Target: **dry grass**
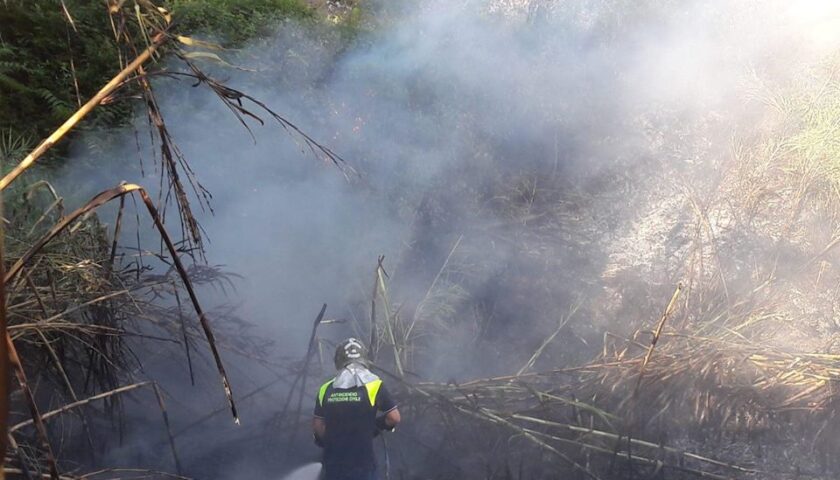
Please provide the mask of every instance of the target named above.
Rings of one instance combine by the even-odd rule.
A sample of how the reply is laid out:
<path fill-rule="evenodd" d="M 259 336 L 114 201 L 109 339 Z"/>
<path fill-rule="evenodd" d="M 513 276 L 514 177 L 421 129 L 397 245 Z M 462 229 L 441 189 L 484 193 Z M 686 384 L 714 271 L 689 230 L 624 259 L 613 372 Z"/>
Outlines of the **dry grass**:
<path fill-rule="evenodd" d="M 204 259 L 201 231 L 190 204 L 191 195 L 207 209 L 210 197 L 172 139 L 158 105 L 150 77 L 156 73 L 191 78 L 211 89 L 247 129 L 246 119 L 264 123 L 258 114 L 269 116 L 312 154 L 340 167 L 346 176 L 354 173 L 339 156 L 256 99 L 222 84 L 204 73 L 194 61 L 196 50 L 210 46 L 173 32 L 171 13 L 148 1 L 106 3 L 116 42 L 120 49 L 120 72 L 57 130 L 26 155 L 22 155 L 25 141 L 3 137 L 3 161 L 20 161 L 0 181 L 0 187 L 7 205 L 4 218 L 5 260 L 11 264 L 4 277 L 8 325 L 7 345 L 23 398 L 13 397 L 12 423 L 5 472 L 30 478 L 183 478 L 162 392 L 154 382 L 134 378 L 131 367 L 138 362 L 130 347 L 130 337 L 182 345 L 186 363 L 194 379 L 192 352 L 198 342 L 207 342 L 234 420 L 239 421 L 220 347 L 252 357 L 260 355 L 265 345 L 236 333 L 234 317 L 217 312 L 214 320 L 227 320 L 223 338 L 217 340 L 208 315 L 202 308 L 194 284 L 228 288 L 230 280 L 224 272 L 196 261 L 186 265 L 181 258 Z M 25 186 L 19 180 L 41 157 L 98 106 L 131 97 L 136 92 L 144 101 L 152 134 L 157 143 L 162 177 L 157 203 L 139 185 L 123 184 L 101 193 L 73 212 L 64 213 L 64 201 L 48 182 L 41 181 Z M 92 448 L 88 411 L 94 403 L 103 403 L 105 412 L 117 416 L 121 410 L 120 397 L 141 387 L 152 388 L 167 431 L 177 476 L 140 470 L 108 470 L 68 476 L 53 451 L 54 437 L 45 422 L 56 415 L 78 414 L 83 430 L 72 438 L 87 437 Z M 120 234 L 125 219 L 126 197 L 131 195 L 156 225 L 163 251 L 154 253 L 137 248 L 133 255 L 120 248 Z M 120 201 L 114 232 L 108 232 L 99 222 L 95 210 L 116 200 Z M 164 224 L 165 211 L 172 202 L 177 210 L 182 241 L 176 245 Z M 175 54 L 187 69 L 182 72 L 162 71 L 154 63 L 164 51 Z M 170 267 L 164 275 L 152 272 L 152 265 Z M 17 411 L 22 406 L 28 407 L 28 420 Z M 25 432 L 30 424 L 35 426 L 35 437 Z M 64 405 L 43 412 L 42 405 Z M 193 315 L 181 303 L 188 298 Z M 64 11 L 71 23 L 72 12 Z"/>
<path fill-rule="evenodd" d="M 426 425 L 412 429 L 406 442 L 464 478 L 539 478 L 564 475 L 570 478 L 834 478 L 840 469 L 834 453 L 838 447 L 837 386 L 840 377 L 837 314 L 840 303 L 835 287 L 840 283 L 840 232 L 837 127 L 840 99 L 834 63 L 806 73 L 807 83 L 790 85 L 789 90 L 753 92 L 766 105 L 762 123 L 734 143 L 726 158 L 717 159 L 715 178 L 698 181 L 688 171 L 662 166 L 663 198 L 653 198 L 657 215 L 632 223 L 627 241 L 645 256 L 615 254 L 603 269 L 603 285 L 620 292 L 634 269 L 647 273 L 648 297 L 632 299 L 639 304 L 669 306 L 663 311 L 647 311 L 638 319 L 619 318 L 606 328 L 600 354 L 580 365 L 547 367 L 534 359 L 564 347 L 555 332 L 522 359 L 524 366 L 511 375 L 447 384 L 419 382 L 405 372 L 413 356 L 424 348 L 422 332 L 446 333 L 428 312 L 455 312 L 458 300 L 434 293 L 440 286 L 440 273 L 417 308 L 408 313 L 400 310 L 399 295 L 381 265 L 377 269 L 371 318 L 374 343 L 379 345 L 378 365 L 402 386 L 408 418 L 421 418 Z M 549 219 L 562 215 L 539 202 L 540 192 L 533 182 L 522 182 L 509 196 L 496 198 L 502 211 L 527 233 L 527 222 L 539 220 L 541 228 L 550 228 Z M 587 300 L 582 310 L 608 318 L 616 314 L 601 297 Z M 459 238 L 440 272 L 458 259 Z M 662 237 L 676 246 L 674 251 L 646 241 Z M 669 296 L 678 282 L 684 285 L 678 295 Z M 527 246 L 537 252 L 546 245 Z"/>

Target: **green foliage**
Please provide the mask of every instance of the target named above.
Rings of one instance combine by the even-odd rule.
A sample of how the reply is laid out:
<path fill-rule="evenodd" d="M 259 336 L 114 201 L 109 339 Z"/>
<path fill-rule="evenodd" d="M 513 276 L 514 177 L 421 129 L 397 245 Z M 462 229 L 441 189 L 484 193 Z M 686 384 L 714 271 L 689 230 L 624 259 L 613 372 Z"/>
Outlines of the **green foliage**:
<path fill-rule="evenodd" d="M 371 26 L 365 17 L 363 9 L 357 5 L 353 5 L 343 19 L 339 19 L 337 26 L 344 42 L 348 44 L 352 44 L 362 32 L 370 30 Z"/>
<path fill-rule="evenodd" d="M 73 0 L 65 2 L 72 13 L 76 29 L 72 28 L 57 1 L 36 0 L 29 2 L 10 2 L 0 5 L 0 130 L 13 129 L 21 135 L 42 137 L 70 114 L 81 99 L 87 98 L 97 91 L 106 76 L 112 75 L 118 66 L 116 52 L 106 10 L 100 2 Z"/>
<path fill-rule="evenodd" d="M 32 143 L 31 139 L 17 134 L 11 129 L 0 130 L 0 173 L 6 173 L 8 166 L 16 163 L 23 159 L 24 157 L 32 147 Z"/>
<path fill-rule="evenodd" d="M 798 91 L 802 93 L 793 99 L 788 119 L 798 127 L 787 141 L 787 147 L 797 155 L 793 164 L 792 172 L 798 178 L 807 179 L 830 199 L 836 202 L 836 195 L 840 190 L 840 121 L 840 84 L 832 77 L 833 71 L 828 74 L 823 73 L 824 82 L 817 85 L 799 86 Z"/>
<path fill-rule="evenodd" d="M 174 18 L 180 31 L 208 33 L 219 36 L 230 46 L 237 46 L 249 39 L 269 31 L 272 23 L 281 18 L 309 18 L 313 16 L 312 9 L 300 0 L 169 0 L 166 4 L 174 14 Z"/>
<path fill-rule="evenodd" d="M 58 0 L 0 1 L 0 132 L 10 132 L 15 136 L 43 138 L 74 112 L 78 105 L 92 96 L 119 70 L 121 56 L 114 39 L 113 28 L 105 1 L 64 0 L 72 20 L 71 24 Z M 303 18 L 312 16 L 311 9 L 300 0 L 160 0 L 159 5 L 166 6 L 173 14 L 177 31 L 187 34 L 204 33 L 221 37 L 230 45 L 237 45 L 263 32 L 277 19 L 285 17 Z M 82 127 L 119 125 L 131 116 L 131 104 L 124 102 L 117 102 L 109 106 L 97 108 Z"/>

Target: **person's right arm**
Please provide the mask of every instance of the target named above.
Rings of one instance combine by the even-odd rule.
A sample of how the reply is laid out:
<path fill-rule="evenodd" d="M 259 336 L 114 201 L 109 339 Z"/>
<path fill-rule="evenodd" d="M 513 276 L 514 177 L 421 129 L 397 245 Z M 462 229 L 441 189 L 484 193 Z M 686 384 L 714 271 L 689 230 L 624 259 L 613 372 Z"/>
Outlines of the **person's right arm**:
<path fill-rule="evenodd" d="M 323 442 L 326 432 L 326 424 L 324 408 L 321 404 L 320 398 L 316 398 L 315 405 L 313 412 L 313 418 L 312 425 L 313 435 L 316 445 L 323 446 Z"/>

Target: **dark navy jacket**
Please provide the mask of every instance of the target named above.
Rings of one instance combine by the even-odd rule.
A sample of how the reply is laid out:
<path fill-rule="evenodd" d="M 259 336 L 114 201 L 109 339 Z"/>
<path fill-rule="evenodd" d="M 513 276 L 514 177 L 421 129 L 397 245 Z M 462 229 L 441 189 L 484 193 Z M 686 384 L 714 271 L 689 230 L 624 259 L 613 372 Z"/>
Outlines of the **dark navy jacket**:
<path fill-rule="evenodd" d="M 325 436 L 322 440 L 324 448 L 323 460 L 324 468 L 324 480 L 368 478 L 376 471 L 376 464 L 373 448 L 373 439 L 377 431 L 375 423 L 377 412 L 387 413 L 397 407 L 379 378 L 363 386 L 346 389 L 334 388 L 332 380 L 322 385 L 319 391 L 314 411 L 314 416 L 323 419 L 326 425 Z"/>

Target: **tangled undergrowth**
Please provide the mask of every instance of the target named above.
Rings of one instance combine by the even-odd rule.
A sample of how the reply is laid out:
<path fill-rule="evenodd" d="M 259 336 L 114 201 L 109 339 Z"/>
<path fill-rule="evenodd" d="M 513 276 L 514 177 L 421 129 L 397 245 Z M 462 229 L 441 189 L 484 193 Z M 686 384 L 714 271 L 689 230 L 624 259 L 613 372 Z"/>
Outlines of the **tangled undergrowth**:
<path fill-rule="evenodd" d="M 111 23 L 121 71 L 36 148 L 29 150 L 27 142 L 9 132 L 2 149 L 4 164 L 0 186 L 5 204 L 3 231 L 4 240 L 6 344 L 18 387 L 10 397 L 9 433 L 4 468 L 6 474 L 28 478 L 122 478 L 126 475 L 181 478 L 181 467 L 165 404 L 165 392 L 142 372 L 142 360 L 131 347 L 139 342 L 154 342 L 180 349 L 194 383 L 194 355 L 208 346 L 235 423 L 239 422 L 231 385 L 219 350 L 233 351 L 259 361 L 267 342 L 242 333 L 242 323 L 230 310 L 203 311 L 196 288 L 230 288 L 230 274 L 205 263 L 200 226 L 192 213 L 190 196 L 209 208 L 209 195 L 172 139 L 158 105 L 150 76 L 159 75 L 185 77 L 209 88 L 247 129 L 247 118 L 263 123 L 260 114 L 271 118 L 313 154 L 344 169 L 342 159 L 255 98 L 221 84 L 200 69 L 195 58 L 219 59 L 218 55 L 203 50 L 217 47 L 176 33 L 170 12 L 152 2 L 135 2 L 108 2 L 100 6 L 102 13 Z M 34 181 L 26 171 L 100 105 L 142 98 L 144 102 L 163 184 L 155 201 L 142 186 L 124 182 L 97 195 L 75 210 L 66 212 L 64 199 L 47 180 Z M 124 397 L 141 389 L 153 391 L 169 439 L 173 474 L 135 469 L 105 469 L 84 473 L 86 466 L 96 463 L 80 458 L 93 455 L 102 430 L 122 429 L 121 411 Z M 148 250 L 139 240 L 140 217 L 151 220 L 160 238 L 160 251 Z M 175 208 L 182 238 L 177 244 L 170 235 L 164 221 L 168 207 Z M 111 231 L 100 222 L 97 209 L 113 202 L 119 204 Z M 133 248 L 120 234 L 131 217 L 136 221 L 137 238 Z M 180 60 L 183 71 L 151 63 L 165 53 Z M 69 442 L 71 456 L 65 459 L 55 447 Z M 72 12 L 64 5 L 65 20 L 73 24 Z"/>
<path fill-rule="evenodd" d="M 450 467 L 463 475 L 480 471 L 484 478 L 542 478 L 559 473 L 580 478 L 834 478 L 839 467 L 834 454 L 838 445 L 837 386 L 840 375 L 837 339 L 838 231 L 835 149 L 838 88 L 832 63 L 822 71 L 808 73 L 819 77 L 815 91 L 797 84 L 790 92 L 764 93 L 775 100 L 768 109 L 765 130 L 738 142 L 722 165 L 722 175 L 708 186 L 683 184 L 678 173 L 665 169 L 667 201 L 651 203 L 651 215 L 639 217 L 603 272 L 606 292 L 585 306 L 582 322 L 623 312 L 609 309 L 618 302 L 655 303 L 651 295 L 643 302 L 625 284 L 644 281 L 658 286 L 661 317 L 649 312 L 619 330 L 604 329 L 600 355 L 575 367 L 552 367 L 550 362 L 537 362 L 543 369 L 532 373 L 531 366 L 544 351 L 569 349 L 571 329 L 564 323 L 536 349 L 530 361 L 517 374 L 454 384 L 424 384 L 405 380 L 414 415 L 436 419 L 436 427 L 418 431 L 418 442 L 429 444 L 429 455 L 451 458 Z M 646 251 L 637 257 L 620 247 L 629 243 Z M 664 268 L 659 258 L 644 259 L 648 252 L 662 252 L 668 259 Z M 446 432 L 446 441 L 432 442 L 437 428 Z M 461 463 L 448 451 L 467 456 Z"/>
<path fill-rule="evenodd" d="M 581 214 L 592 198 L 586 189 L 542 183 L 543 171 L 485 171 L 490 186 L 475 203 L 500 218 L 499 223 L 448 236 L 445 254 L 420 293 L 402 293 L 399 275 L 390 275 L 382 258 L 374 266 L 372 297 L 361 300 L 356 326 L 370 344 L 377 366 L 400 386 L 408 418 L 423 418 L 423 424 L 404 429 L 396 453 L 410 444 L 426 461 L 400 464 L 400 472 L 409 478 L 429 478 L 428 465 L 444 478 L 813 478 L 833 478 L 840 467 L 832 453 L 837 448 L 836 385 L 840 355 L 836 340 L 838 237 L 836 148 L 838 89 L 833 61 L 785 89 L 757 87 L 746 93 L 764 108 L 754 130 L 743 131 L 725 148 L 704 146 L 707 124 L 682 125 L 664 111 L 639 120 L 638 127 L 649 131 L 652 157 L 683 160 L 661 165 L 648 182 L 658 186 L 651 198 L 640 200 L 639 215 L 617 226 L 609 239 L 598 235 L 600 221 Z M 224 272 L 195 263 L 180 272 L 174 258 L 200 254 L 202 236 L 185 199 L 204 192 L 170 140 L 150 86 L 140 74 L 134 78 L 159 136 L 161 169 L 171 176 L 161 206 L 173 197 L 181 215 L 184 241 L 163 252 L 117 249 L 128 191 L 142 191 L 126 184 L 97 197 L 96 205 L 120 199 L 116 231 L 107 231 L 88 210 L 68 216 L 59 193 L 42 181 L 6 189 L 7 254 L 12 274 L 8 286 L 9 332 L 21 359 L 24 390 L 16 394 L 7 472 L 33 477 L 92 478 L 118 477 L 122 472 L 69 473 L 51 449 L 57 433 L 38 426 L 62 415 L 77 415 L 67 434 L 84 439 L 98 407 L 118 415 L 121 395 L 146 387 L 155 392 L 162 410 L 162 428 L 169 428 L 161 393 L 150 380 L 125 374 L 135 362 L 125 338 L 135 336 L 184 348 L 187 363 L 203 337 L 223 348 L 248 349 L 197 325 L 205 318 L 196 300 L 197 316 L 187 314 L 191 284 L 226 284 Z M 558 296 L 551 305 L 569 307 L 526 315 L 544 314 L 550 327 L 546 335 L 520 335 L 506 349 L 529 353 L 507 374 L 467 381 L 431 382 L 417 378 L 416 366 L 438 353 L 430 346 L 439 337 L 452 336 L 471 345 L 489 345 L 521 307 L 571 281 L 598 283 L 580 288 L 573 300 Z M 584 257 L 593 244 L 609 254 L 596 280 L 528 275 L 559 251 L 557 238 L 572 238 Z M 477 293 L 472 280 L 477 270 L 490 271 L 474 238 L 481 234 L 514 245 L 512 259 L 496 282 L 518 300 L 508 311 L 493 303 L 494 289 Z M 307 419 L 294 395 L 311 390 L 310 357 L 316 353 L 317 321 L 311 343 L 287 402 L 282 425 L 303 432 Z M 264 105 L 205 76 L 185 54 L 186 75 L 213 89 L 241 120 L 251 115 L 238 101 Z M 417 212 L 418 231 L 433 225 L 447 201 L 445 184 Z M 269 110 L 317 154 L 340 166 L 342 160 Z M 623 201 L 623 170 L 608 174 L 614 204 Z M 715 173 L 701 183 L 684 180 L 711 164 Z M 575 342 L 589 346 L 587 359 L 568 354 Z M 166 16 L 147 12 L 166 33 Z M 157 215 L 144 200 L 136 215 Z M 408 244 L 400 268 L 411 261 L 413 244 Z M 180 467 L 176 448 L 172 447 L 174 472 Z M 126 59 L 139 52 L 127 47 Z"/>

